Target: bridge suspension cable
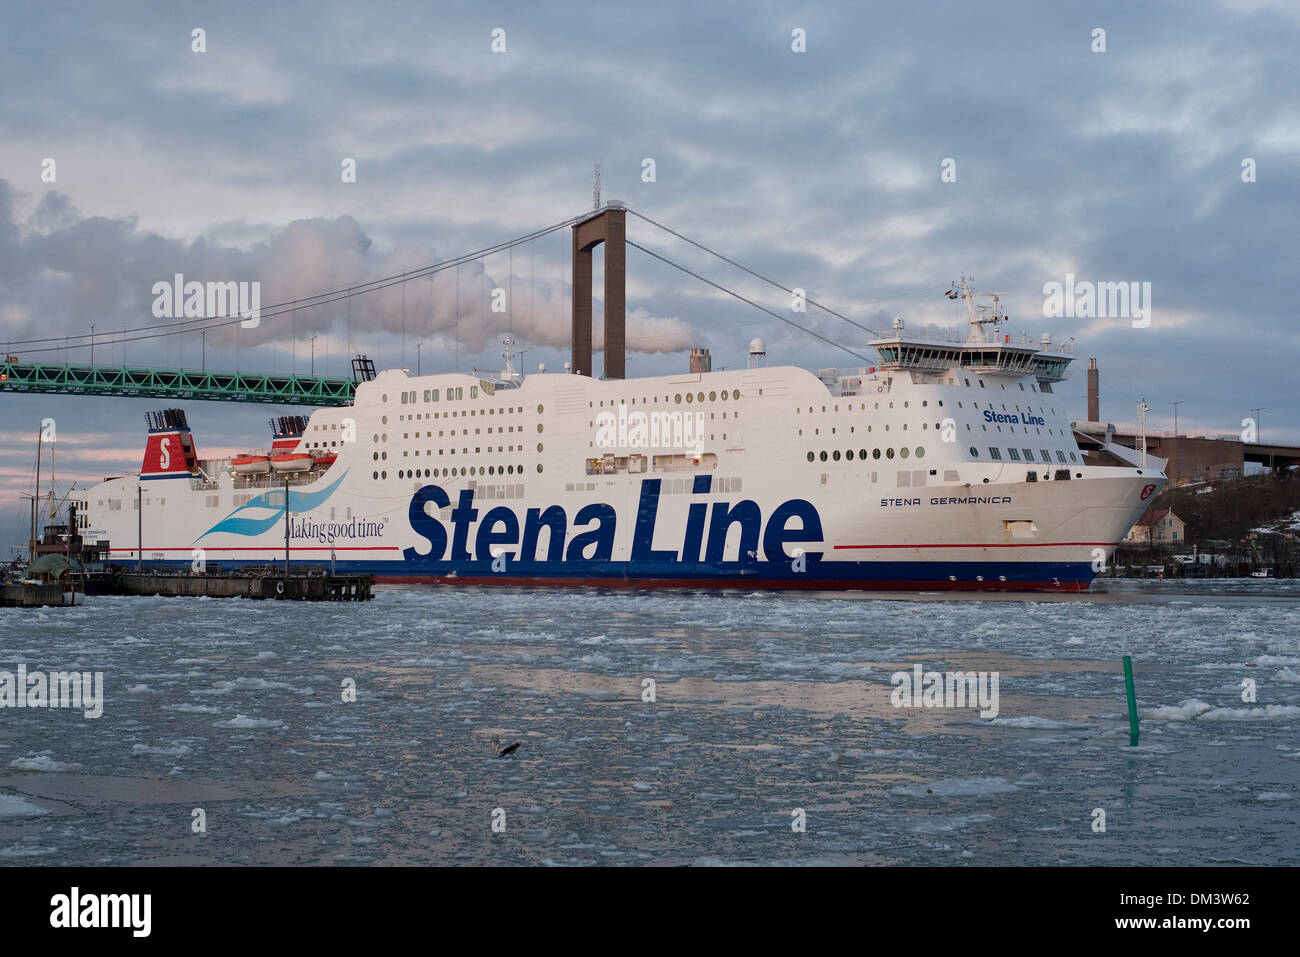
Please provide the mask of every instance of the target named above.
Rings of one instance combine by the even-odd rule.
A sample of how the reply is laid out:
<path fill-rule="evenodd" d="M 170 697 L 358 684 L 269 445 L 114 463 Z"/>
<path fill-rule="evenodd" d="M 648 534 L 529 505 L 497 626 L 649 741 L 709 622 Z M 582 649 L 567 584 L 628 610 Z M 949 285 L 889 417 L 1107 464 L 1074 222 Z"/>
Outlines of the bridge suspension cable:
<path fill-rule="evenodd" d="M 702 243 L 687 236 L 628 207 L 630 214 L 666 232 L 680 240 L 700 249 L 738 269 L 791 295 L 795 295 L 795 290 L 736 261 Z M 841 313 L 805 295 L 803 301 L 876 337 L 881 337 L 886 334 L 872 329 Z M 941 284 L 922 289 L 876 300 L 868 300 L 865 304 L 873 304 L 888 301 L 938 289 L 945 288 L 948 284 Z"/>
<path fill-rule="evenodd" d="M 809 335 L 865 361 L 870 362 L 870 358 L 848 347 L 810 329 L 738 293 L 630 240 L 625 240 L 626 244 L 687 274 L 711 286 L 776 318 Z"/>
<path fill-rule="evenodd" d="M 541 229 L 442 261 L 402 272 L 357 283 L 347 287 L 273 304 L 260 310 L 260 318 L 271 318 L 301 308 L 326 305 L 414 280 L 430 277 L 438 273 L 540 238 L 570 226 L 584 218 L 585 213 Z M 207 330 L 245 322 L 243 316 L 229 317 L 197 317 L 168 323 L 119 329 L 95 334 L 95 340 L 114 345 Z M 90 333 L 77 336 L 57 336 L 20 340 L 7 340 L 10 348 L 21 348 L 25 353 L 58 351 L 89 346 L 91 339 Z"/>

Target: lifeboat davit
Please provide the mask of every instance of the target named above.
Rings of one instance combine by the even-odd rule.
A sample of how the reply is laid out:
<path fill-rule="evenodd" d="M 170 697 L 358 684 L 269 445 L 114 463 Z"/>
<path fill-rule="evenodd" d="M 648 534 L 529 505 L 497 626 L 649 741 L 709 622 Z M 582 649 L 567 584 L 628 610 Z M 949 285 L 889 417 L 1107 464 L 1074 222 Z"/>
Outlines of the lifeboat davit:
<path fill-rule="evenodd" d="M 307 452 L 299 453 L 284 453 L 272 455 L 270 459 L 271 467 L 278 472 L 296 472 L 309 470 L 313 467 L 314 461 L 313 457 Z"/>
<path fill-rule="evenodd" d="M 246 454 L 232 457 L 232 467 L 235 472 L 243 475 L 264 474 L 270 471 L 272 465 L 266 455 Z"/>

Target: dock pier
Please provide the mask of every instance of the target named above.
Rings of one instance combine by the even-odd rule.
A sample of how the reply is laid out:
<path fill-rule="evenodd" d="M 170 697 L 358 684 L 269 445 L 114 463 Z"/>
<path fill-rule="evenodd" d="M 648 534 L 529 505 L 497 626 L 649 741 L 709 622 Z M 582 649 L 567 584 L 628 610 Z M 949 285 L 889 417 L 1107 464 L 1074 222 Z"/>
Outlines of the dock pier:
<path fill-rule="evenodd" d="M 368 574 L 286 574 L 280 569 L 255 573 L 239 572 L 224 574 L 176 574 L 145 572 L 127 572 L 89 583 L 88 592 L 93 595 L 175 596 L 313 601 L 366 601 L 372 598 L 373 576 Z"/>

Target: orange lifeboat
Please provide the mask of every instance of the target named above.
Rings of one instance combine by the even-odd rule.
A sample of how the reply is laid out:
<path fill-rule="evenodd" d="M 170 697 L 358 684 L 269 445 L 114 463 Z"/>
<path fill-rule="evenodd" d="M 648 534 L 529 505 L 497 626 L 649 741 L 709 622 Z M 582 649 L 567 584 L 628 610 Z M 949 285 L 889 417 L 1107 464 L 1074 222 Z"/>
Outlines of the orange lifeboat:
<path fill-rule="evenodd" d="M 233 456 L 231 461 L 232 467 L 236 474 L 245 475 L 265 474 L 271 470 L 271 462 L 266 455 L 252 454 Z"/>
<path fill-rule="evenodd" d="M 315 458 L 315 463 L 320 469 L 325 469 L 331 466 L 337 460 L 337 453 L 333 452 L 325 452 L 318 454 Z"/>
<path fill-rule="evenodd" d="M 277 454 L 270 456 L 270 465 L 276 472 L 297 472 L 310 470 L 314 463 L 313 457 L 308 452 L 294 452 Z"/>

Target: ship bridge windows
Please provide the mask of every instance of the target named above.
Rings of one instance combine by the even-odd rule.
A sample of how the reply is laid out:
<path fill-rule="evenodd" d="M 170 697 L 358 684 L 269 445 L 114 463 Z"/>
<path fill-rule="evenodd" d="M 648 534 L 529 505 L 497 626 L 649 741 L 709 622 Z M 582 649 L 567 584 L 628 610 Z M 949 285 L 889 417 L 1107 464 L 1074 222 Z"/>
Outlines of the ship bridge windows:
<path fill-rule="evenodd" d="M 990 447 L 989 450 L 991 459 L 997 461 L 1001 461 L 1002 459 L 1001 451 L 995 447 Z"/>
<path fill-rule="evenodd" d="M 1067 462 L 1063 452 L 1057 449 L 1056 455 L 1059 462 L 1063 464 Z"/>
<path fill-rule="evenodd" d="M 1019 451 L 1013 447 L 1009 447 L 1007 451 L 1009 456 L 1012 461 L 1020 461 Z"/>

